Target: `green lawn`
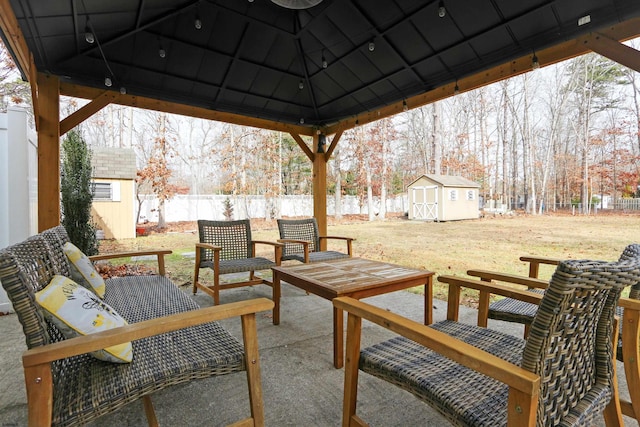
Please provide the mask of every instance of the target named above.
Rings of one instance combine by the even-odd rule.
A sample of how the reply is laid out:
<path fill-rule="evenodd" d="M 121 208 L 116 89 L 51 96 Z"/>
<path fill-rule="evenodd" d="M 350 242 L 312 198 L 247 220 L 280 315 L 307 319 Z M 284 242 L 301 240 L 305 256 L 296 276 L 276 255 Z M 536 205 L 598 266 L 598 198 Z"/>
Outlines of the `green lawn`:
<path fill-rule="evenodd" d="M 527 275 L 527 265 L 517 259 L 522 255 L 535 255 L 569 259 L 585 258 L 611 260 L 617 259 L 627 244 L 640 242 L 640 215 L 556 216 L 531 216 L 494 217 L 475 220 L 434 223 L 409 221 L 405 219 L 391 219 L 384 221 L 346 221 L 328 227 L 328 235 L 355 237 L 354 256 L 394 263 L 434 271 L 436 275 L 445 274 L 464 275 L 469 268 L 490 269 Z M 100 248 L 101 253 L 123 250 L 156 248 L 173 250 L 174 254 L 167 259 L 167 270 L 172 279 L 180 285 L 190 285 L 193 273 L 193 258 L 189 257 L 198 238 L 195 223 L 181 232 L 153 233 L 147 236 L 117 241 L 102 241 Z M 253 238 L 257 240 L 276 240 L 279 235 L 275 221 L 266 222 L 260 221 L 253 231 Z M 436 282 L 435 296 L 445 299 L 445 288 Z M 541 277 L 548 278 L 554 270 L 550 267 L 541 267 Z M 333 247 L 339 250 L 344 249 L 344 242 L 335 242 Z M 265 246 L 259 255 L 270 256 L 269 248 Z M 203 280 L 210 280 L 212 276 L 204 271 Z M 473 304 L 474 295 L 467 296 L 468 303 Z"/>

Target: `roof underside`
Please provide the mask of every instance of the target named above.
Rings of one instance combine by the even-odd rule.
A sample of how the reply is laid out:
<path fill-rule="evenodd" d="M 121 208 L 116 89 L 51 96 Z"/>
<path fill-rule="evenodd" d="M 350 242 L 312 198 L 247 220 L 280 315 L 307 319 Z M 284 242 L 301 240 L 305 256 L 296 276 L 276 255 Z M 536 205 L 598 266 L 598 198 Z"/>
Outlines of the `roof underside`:
<path fill-rule="evenodd" d="M 105 77 L 111 77 L 115 91 L 124 88 L 130 94 L 286 123 L 325 126 L 411 97 L 456 81 L 467 76 L 604 27 L 640 16 L 640 0 L 444 0 L 445 17 L 438 17 L 438 0 L 325 0 L 315 7 L 297 10 L 284 8 L 266 0 L 205 0 L 197 1 L 159 0 L 73 0 L 57 1 L 9 0 L 39 71 L 60 76 L 63 82 L 104 89 Z M 84 39 L 87 26 L 95 33 L 97 43 L 89 44 Z M 579 19 L 589 15 L 590 23 L 578 25 Z M 194 26 L 196 18 L 203 22 L 200 30 Z M 159 54 L 160 48 L 167 52 L 163 59 Z"/>

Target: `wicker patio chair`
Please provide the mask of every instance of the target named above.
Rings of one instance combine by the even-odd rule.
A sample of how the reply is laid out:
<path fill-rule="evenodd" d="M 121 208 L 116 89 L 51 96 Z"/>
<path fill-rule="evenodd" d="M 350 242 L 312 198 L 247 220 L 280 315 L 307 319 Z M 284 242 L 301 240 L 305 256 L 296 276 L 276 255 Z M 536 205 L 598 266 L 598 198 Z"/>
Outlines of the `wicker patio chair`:
<path fill-rule="evenodd" d="M 527 340 L 479 326 L 457 323 L 457 312 L 448 311 L 447 320 L 426 326 L 362 302 L 347 298 L 334 299 L 334 306 L 349 312 L 344 394 L 343 426 L 366 425 L 356 414 L 358 371 L 362 371 L 401 387 L 431 405 L 454 425 L 477 426 L 506 426 L 591 425 L 603 414 L 608 425 L 623 425 L 618 403 L 613 354 L 613 341 L 617 332 L 615 310 L 622 289 L 640 281 L 640 266 L 636 260 L 613 263 L 574 260 L 559 263 L 544 296 L 511 289 L 512 293 L 529 294 L 540 301 L 539 308 L 531 326 L 531 332 Z M 401 335 L 360 351 L 362 319 L 368 320 Z M 438 280 L 458 288 L 479 280 L 452 276 L 441 276 Z M 489 288 L 493 284 L 481 283 Z"/>
<path fill-rule="evenodd" d="M 352 256 L 352 244 L 353 238 L 336 236 L 320 236 L 319 234 L 317 222 L 315 218 L 310 218 L 306 219 L 297 219 L 291 220 L 279 219 L 277 220 L 280 238 L 278 241 L 284 244 L 282 260 L 296 260 L 305 263 L 321 262 L 326 261 L 344 258 Z M 342 240 L 346 242 L 347 253 L 331 250 L 321 250 L 322 246 L 327 240 Z"/>
<path fill-rule="evenodd" d="M 487 319 L 491 319 L 524 324 L 524 339 L 528 335 L 530 323 L 537 309 L 537 305 L 525 302 L 512 298 L 504 298 L 490 303 L 489 293 L 480 292 L 479 298 L 478 325 L 487 327 Z M 528 256 L 521 256 L 520 260 L 529 263 L 529 273 L 527 277 L 493 271 L 476 269 L 468 270 L 467 274 L 488 282 L 495 281 L 504 282 L 526 286 L 529 291 L 542 294 L 548 285 L 548 280 L 539 279 L 540 265 L 557 266 L 561 260 L 555 258 Z"/>
<path fill-rule="evenodd" d="M 29 426 L 60 426 L 87 425 L 103 415 L 116 411 L 134 401 L 141 400 L 150 426 L 158 425 L 151 399 L 153 393 L 189 381 L 246 370 L 251 416 L 242 421 L 248 425 L 264 425 L 264 420 L 255 312 L 272 309 L 273 303 L 265 298 L 245 301 L 224 307 L 201 308 L 164 275 L 163 256 L 172 252 L 167 250 L 101 255 L 89 259 L 123 258 L 138 255 L 157 255 L 159 275 L 116 277 L 106 280 L 104 301 L 122 316 L 129 324 L 114 329 L 69 339 L 51 322 L 47 320 L 35 298 L 35 293 L 46 287 L 55 275 L 69 275 L 70 265 L 61 248 L 69 239 L 63 227 L 58 226 L 0 251 L 0 281 L 11 301 L 24 332 L 27 348 L 22 357 L 27 395 L 28 421 Z M 131 363 L 114 363 L 98 360 L 87 353 L 124 342 L 132 342 L 133 356 Z M 236 316 L 242 319 L 244 345 L 223 328 L 217 321 Z"/>
<path fill-rule="evenodd" d="M 625 415 L 640 420 L 640 318 L 635 318 L 637 312 L 632 310 L 625 313 L 624 306 L 631 307 L 637 310 L 640 305 L 640 283 L 636 283 L 630 288 L 629 298 L 622 298 L 616 310 L 616 314 L 622 320 L 619 324 L 619 338 L 617 343 L 616 358 L 624 363 L 625 375 L 630 397 L 630 401 L 621 400 L 622 410 Z M 519 297 L 506 297 L 489 304 L 489 292 L 480 289 L 480 299 L 478 315 L 478 325 L 487 327 L 487 318 L 522 324 L 525 326 L 525 339 L 538 308 L 538 304 L 534 302 L 528 302 Z M 528 257 L 520 257 L 521 260 L 530 262 L 529 278 L 483 270 L 469 270 L 467 274 L 480 278 L 484 281 L 495 281 L 519 284 L 528 286 L 530 292 L 543 293 L 548 282 L 537 279 L 539 264 L 557 265 L 560 261 L 552 258 Z M 626 247 L 618 260 L 635 260 L 640 261 L 640 244 L 631 244 Z"/>
<path fill-rule="evenodd" d="M 256 271 L 267 270 L 280 265 L 282 254 L 282 243 L 252 240 L 250 222 L 249 218 L 244 220 L 224 221 L 198 220 L 199 241 L 196 245 L 196 254 L 193 285 L 193 294 L 199 289 L 213 297 L 215 306 L 220 303 L 220 290 L 262 284 L 273 287 L 272 281 L 268 278 L 256 275 Z M 232 273 L 242 273 L 249 272 L 249 279 L 222 284 L 219 276 Z M 270 245 L 274 250 L 273 260 L 262 257 L 255 257 L 257 244 Z M 214 284 L 209 286 L 199 282 L 199 274 L 201 268 L 207 268 L 212 270 L 214 278 Z M 273 324 L 279 324 L 278 311 L 274 307 L 273 316 Z M 273 298 L 277 305 L 279 298 Z"/>

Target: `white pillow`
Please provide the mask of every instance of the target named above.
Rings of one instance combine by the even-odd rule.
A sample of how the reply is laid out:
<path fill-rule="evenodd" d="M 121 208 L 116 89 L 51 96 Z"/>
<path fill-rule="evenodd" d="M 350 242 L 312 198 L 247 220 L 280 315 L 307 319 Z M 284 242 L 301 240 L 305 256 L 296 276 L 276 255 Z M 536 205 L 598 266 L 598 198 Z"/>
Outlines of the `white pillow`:
<path fill-rule="evenodd" d="M 58 327 L 65 337 L 69 338 L 104 331 L 128 324 L 116 311 L 100 299 L 91 291 L 79 285 L 67 277 L 55 275 L 48 285 L 42 290 L 36 293 L 36 300 L 43 309 L 45 317 Z M 132 344 L 128 342 L 89 353 L 93 356 L 101 360 L 119 363 L 132 362 Z"/>
<path fill-rule="evenodd" d="M 105 282 L 101 275 L 96 270 L 93 264 L 85 254 L 78 248 L 70 242 L 66 242 L 63 247 L 63 251 L 68 258 L 71 264 L 71 276 L 74 281 L 88 289 L 92 290 L 101 298 L 103 298 L 105 293 Z"/>

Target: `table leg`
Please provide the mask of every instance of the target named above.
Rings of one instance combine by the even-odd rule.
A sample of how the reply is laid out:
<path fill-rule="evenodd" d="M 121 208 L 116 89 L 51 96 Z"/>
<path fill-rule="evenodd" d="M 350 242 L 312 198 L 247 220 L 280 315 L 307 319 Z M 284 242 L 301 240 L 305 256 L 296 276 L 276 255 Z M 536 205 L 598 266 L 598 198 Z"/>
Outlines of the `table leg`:
<path fill-rule="evenodd" d="M 424 306 L 424 324 L 429 325 L 433 323 L 433 276 L 429 276 L 425 284 L 424 295 L 425 299 Z"/>
<path fill-rule="evenodd" d="M 333 309 L 333 321 L 334 351 L 334 367 L 337 369 L 342 368 L 344 363 L 343 356 L 344 352 L 343 343 L 343 318 L 344 314 L 342 309 L 337 309 L 335 306 Z"/>
<path fill-rule="evenodd" d="M 281 293 L 280 278 L 278 273 L 274 271 L 273 274 L 273 279 L 272 288 L 274 305 L 273 312 L 273 325 L 279 325 L 280 319 L 280 299 Z"/>

